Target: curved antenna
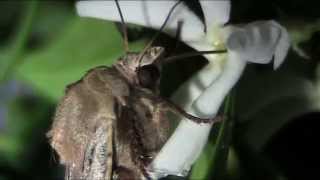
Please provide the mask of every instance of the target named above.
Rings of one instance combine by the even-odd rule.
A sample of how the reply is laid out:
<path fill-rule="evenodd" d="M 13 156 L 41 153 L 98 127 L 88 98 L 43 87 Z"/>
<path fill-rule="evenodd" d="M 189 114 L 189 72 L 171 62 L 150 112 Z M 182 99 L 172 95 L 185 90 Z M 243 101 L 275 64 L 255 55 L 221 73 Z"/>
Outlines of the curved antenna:
<path fill-rule="evenodd" d="M 118 0 L 115 0 L 116 4 L 121 20 L 121 24 L 123 36 L 124 40 L 123 38 L 123 45 L 126 53 L 130 52 L 129 51 L 128 40 L 127 30 L 123 15 L 119 4 Z"/>
<path fill-rule="evenodd" d="M 227 53 L 227 50 L 223 49 L 225 50 L 218 50 L 204 51 L 200 51 L 188 53 L 184 53 L 182 54 L 169 57 L 165 58 L 163 61 L 166 65 L 166 63 L 170 63 L 180 59 L 196 56 L 207 54 L 220 54 Z M 140 54 L 139 59 L 139 66 L 140 66 L 142 59 L 146 52 L 151 46 L 152 44 L 160 34 L 164 28 L 168 21 L 174 10 L 182 1 L 183 0 L 179 0 L 170 10 L 164 22 L 159 29 L 154 37 L 153 37 L 142 51 Z M 181 30 L 182 22 L 178 22 L 178 28 L 180 25 L 179 31 L 181 31 Z M 180 33 L 182 32 L 178 32 L 176 36 L 180 36 Z"/>
<path fill-rule="evenodd" d="M 139 66 L 141 63 L 142 59 L 146 52 L 151 46 L 152 44 L 160 34 L 164 28 L 168 21 L 174 10 L 182 1 L 183 0 L 179 0 L 170 10 L 163 24 L 162 24 L 160 28 L 157 32 L 155 36 L 153 37 L 142 51 L 140 54 L 139 59 Z"/>

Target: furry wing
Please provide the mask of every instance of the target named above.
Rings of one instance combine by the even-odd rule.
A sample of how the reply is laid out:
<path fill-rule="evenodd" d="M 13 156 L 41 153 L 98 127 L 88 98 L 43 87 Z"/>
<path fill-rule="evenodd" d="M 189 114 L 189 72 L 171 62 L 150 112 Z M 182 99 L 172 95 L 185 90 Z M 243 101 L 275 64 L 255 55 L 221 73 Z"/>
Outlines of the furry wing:
<path fill-rule="evenodd" d="M 86 151 L 84 162 L 84 167 L 83 165 L 84 172 L 83 172 L 88 180 L 94 179 L 101 180 L 107 180 L 112 179 L 113 163 L 113 127 L 112 122 L 104 117 L 99 120 L 100 122 L 93 136 L 89 142 Z"/>
<path fill-rule="evenodd" d="M 66 174 L 66 179 L 111 179 L 112 174 L 113 152 L 113 128 L 116 117 L 114 113 L 114 107 L 115 99 L 109 89 L 105 88 L 107 82 L 102 82 L 99 77 L 102 72 L 107 75 L 110 70 L 103 68 L 97 68 L 87 73 L 82 80 L 72 85 L 67 89 L 66 94 L 59 104 L 57 108 L 52 127 L 48 134 L 51 139 L 51 146 L 56 150 L 59 155 L 61 163 L 65 165 L 67 169 Z"/>

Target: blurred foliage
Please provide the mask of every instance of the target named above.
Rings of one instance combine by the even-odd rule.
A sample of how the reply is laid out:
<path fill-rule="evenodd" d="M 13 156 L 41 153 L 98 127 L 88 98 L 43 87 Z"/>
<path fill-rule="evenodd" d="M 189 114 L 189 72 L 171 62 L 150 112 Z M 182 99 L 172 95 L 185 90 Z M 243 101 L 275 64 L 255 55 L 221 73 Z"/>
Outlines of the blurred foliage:
<path fill-rule="evenodd" d="M 80 79 L 87 70 L 98 65 L 111 65 L 117 58 L 120 54 L 121 50 L 121 39 L 112 24 L 103 22 L 98 20 L 84 19 L 77 17 L 73 17 L 66 25 L 62 26 L 64 28 L 62 32 L 55 37 L 54 40 L 45 47 L 35 52 L 31 53 L 24 58 L 24 62 L 17 70 L 18 77 L 32 84 L 33 87 L 53 99 L 56 100 L 63 95 L 63 90 L 65 86 Z"/>
<path fill-rule="evenodd" d="M 44 47 L 25 56 L 23 60 L 24 63 L 18 67 L 17 72 L 18 78 L 29 82 L 37 90 L 50 98 L 56 100 L 62 96 L 64 87 L 71 82 L 74 82 L 80 79 L 84 73 L 95 66 L 104 65 L 110 65 L 117 60 L 119 56 L 123 53 L 122 42 L 120 35 L 112 23 L 94 19 L 89 19 L 77 17 L 71 17 L 69 21 L 63 26 L 63 31 L 56 35 L 54 39 Z M 137 43 L 130 48 L 133 49 L 138 48 L 143 44 Z"/>
<path fill-rule="evenodd" d="M 287 27 L 293 40 L 294 46 L 283 66 L 278 71 L 273 71 L 271 66 L 249 65 L 240 82 L 222 110 L 228 119 L 213 129 L 206 149 L 193 169 L 190 179 L 231 179 L 303 179 L 320 170 L 318 152 L 314 150 L 317 143 L 319 124 L 313 122 L 319 118 L 320 103 L 319 94 L 319 74 L 320 24 L 317 1 L 294 0 L 289 3 L 285 1 L 266 1 L 240 0 L 232 2 L 231 23 L 241 23 L 259 19 L 277 18 Z M 62 97 L 65 86 L 81 78 L 86 71 L 98 65 L 110 65 L 123 54 L 122 39 L 114 24 L 106 21 L 79 17 L 75 13 L 74 2 L 46 1 L 25 1 L 21 2 L 1 1 L 0 6 L 0 168 L 0 179 L 57 179 L 63 177 L 63 172 L 56 161 L 45 134 L 50 126 L 55 104 Z M 164 95 L 169 96 L 184 81 L 203 66 L 204 62 L 191 61 L 180 62 L 164 69 L 162 89 Z M 149 36 L 152 31 L 144 30 L 138 41 L 131 43 L 131 50 L 142 49 L 144 34 Z M 164 40 L 158 43 L 171 50 L 176 41 Z M 182 53 L 191 49 L 181 46 L 174 51 Z M 300 56 L 302 51 L 311 58 L 306 60 Z M 14 82 L 15 86 L 8 88 L 10 82 Z M 306 163 L 308 168 L 302 168 Z M 177 72 L 177 66 L 181 71 Z M 292 160 L 296 166 L 292 165 Z"/>

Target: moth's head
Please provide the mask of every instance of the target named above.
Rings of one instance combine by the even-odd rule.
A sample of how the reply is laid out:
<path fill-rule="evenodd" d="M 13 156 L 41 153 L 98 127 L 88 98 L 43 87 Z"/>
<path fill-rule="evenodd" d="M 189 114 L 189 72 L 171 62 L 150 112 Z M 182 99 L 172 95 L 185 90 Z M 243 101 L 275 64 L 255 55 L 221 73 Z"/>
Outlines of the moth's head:
<path fill-rule="evenodd" d="M 161 57 L 162 59 L 164 55 L 164 51 L 165 51 L 163 47 L 151 47 L 147 49 L 145 53 L 144 53 L 142 58 L 139 57 L 137 58 L 140 58 L 140 62 L 138 62 L 140 67 L 143 66 L 154 64 L 158 65 L 159 66 L 161 62 Z M 138 55 L 141 56 L 141 53 Z"/>
<path fill-rule="evenodd" d="M 145 88 L 147 88 L 152 90 L 156 88 L 159 84 L 160 80 L 161 68 L 161 60 L 164 54 L 164 48 L 160 47 L 150 47 L 146 51 L 141 58 L 141 53 L 129 53 L 118 61 L 116 65 L 121 72 L 129 81 L 129 82 L 135 86 L 139 86 Z"/>

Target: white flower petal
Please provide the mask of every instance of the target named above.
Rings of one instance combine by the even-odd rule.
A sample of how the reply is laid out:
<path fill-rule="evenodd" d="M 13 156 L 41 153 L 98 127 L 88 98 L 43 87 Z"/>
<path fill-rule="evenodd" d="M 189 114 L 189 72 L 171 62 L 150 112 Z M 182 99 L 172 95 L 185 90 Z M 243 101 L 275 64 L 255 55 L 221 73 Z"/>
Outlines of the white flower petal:
<path fill-rule="evenodd" d="M 246 65 L 246 60 L 241 58 L 243 57 L 237 52 L 229 51 L 227 61 L 223 71 L 219 78 L 210 85 L 201 95 L 195 102 L 191 108 L 196 110 L 196 116 L 206 118 L 211 118 L 218 114 L 217 113 L 225 97 L 240 78 L 243 72 Z"/>
<path fill-rule="evenodd" d="M 276 69 L 282 64 L 285 59 L 288 52 L 291 44 L 291 40 L 290 39 L 289 34 L 285 28 L 280 25 L 276 23 L 274 24 L 278 25 L 281 31 L 280 37 L 277 45 L 276 48 L 274 56 L 274 69 Z"/>
<path fill-rule="evenodd" d="M 211 124 L 200 125 L 191 121 L 183 119 L 179 124 L 177 128 L 174 133 L 166 143 L 165 145 L 158 154 L 152 163 L 150 168 L 150 172 L 153 177 L 158 178 L 164 177 L 168 175 L 185 176 L 187 175 L 192 165 L 198 157 L 207 141 L 207 138 L 212 126 Z"/>
<path fill-rule="evenodd" d="M 202 7 L 206 21 L 207 28 L 208 27 L 218 24 L 218 25 L 222 25 L 228 22 L 230 17 L 231 4 L 230 0 L 200 0 L 200 3 Z"/>
<path fill-rule="evenodd" d="M 200 154 L 207 141 L 212 125 L 213 124 L 198 124 L 184 118 L 179 124 L 177 128 L 173 134 L 151 164 L 151 173 L 153 177 L 159 178 L 168 175 L 168 174 L 181 176 L 185 176 Z M 230 90 L 238 80 L 242 73 L 247 62 L 241 58 L 237 52 L 229 52 L 227 61 L 220 76 L 207 88 L 205 90 L 190 107 L 188 112 L 197 116 L 211 118 L 215 116 L 225 97 Z"/>
<path fill-rule="evenodd" d="M 202 93 L 187 109 L 189 113 L 193 114 L 198 117 L 209 118 L 215 117 L 225 97 L 240 78 L 245 68 L 247 62 L 265 63 L 269 63 L 278 49 L 286 50 L 284 54 L 279 54 L 280 63 L 282 62 L 289 46 L 285 43 L 282 46 L 281 42 L 288 42 L 288 37 L 281 41 L 282 36 L 281 32 L 285 32 L 278 24 L 273 21 L 262 21 L 248 24 L 242 28 L 234 27 L 230 27 L 226 29 L 227 42 L 228 50 L 228 59 L 221 73 Z M 173 135 L 170 138 L 151 164 L 152 175 L 157 178 L 165 176 L 169 174 L 176 175 L 185 176 L 200 154 L 207 141 L 212 125 L 213 124 L 198 124 L 188 120 L 183 119 L 179 124 Z M 199 50 L 206 50 L 209 46 L 208 41 L 202 41 L 205 43 L 192 43 L 193 46 Z M 210 60 L 210 56 L 206 56 L 209 60 L 209 65 L 216 61 Z"/>
<path fill-rule="evenodd" d="M 127 1 L 119 1 L 120 6 L 126 23 L 131 23 L 157 29 L 159 29 L 168 15 L 170 10 L 177 1 L 175 0 L 149 1 L 133 1 L 129 0 Z M 181 31 L 181 39 L 184 41 L 197 41 L 204 36 L 204 27 L 201 21 L 181 2 L 176 8 L 165 27 L 164 31 L 170 35 L 175 36 L 178 25 L 178 21 L 183 21 L 183 27 Z M 120 21 L 120 16 L 114 1 L 108 0 L 110 1 L 80 1 L 76 3 L 76 8 L 79 15 L 81 16 L 99 18 L 114 21 Z M 214 0 L 212 1 L 204 1 L 200 3 L 203 5 L 205 15 L 208 22 L 213 22 L 221 24 L 225 23 L 229 18 L 230 2 L 229 0 L 223 1 Z"/>
<path fill-rule="evenodd" d="M 132 1 L 118 1 L 126 23 L 132 23 L 157 29 L 161 26 L 168 14 L 170 9 L 176 2 L 175 0 L 169 1 Z M 76 3 L 77 12 L 81 16 L 99 18 L 112 21 L 116 21 L 120 22 L 121 21 L 118 9 L 117 10 L 116 2 L 112 0 L 107 1 L 80 1 Z M 176 28 L 177 21 L 173 21 L 176 23 L 172 23 L 172 21 L 166 25 L 170 28 L 173 24 Z M 179 9 L 177 7 L 176 11 Z"/>
<path fill-rule="evenodd" d="M 245 26 L 241 27 L 230 26 L 228 30 L 229 34 L 226 42 L 227 48 L 233 51 L 237 51 L 241 55 L 243 59 L 246 59 L 250 62 L 264 64 L 269 63 L 275 54 L 275 58 L 274 67 L 278 67 L 283 61 L 288 51 L 290 45 L 289 38 L 287 31 L 280 25 L 274 21 L 258 21 L 249 24 Z"/>
<path fill-rule="evenodd" d="M 186 111 L 190 111 L 191 106 L 194 101 L 198 98 L 205 89 L 209 87 L 211 83 L 217 79 L 221 74 L 222 70 L 222 66 L 224 59 L 218 59 L 215 61 L 213 61 L 206 66 L 185 83 L 177 90 L 172 98 L 179 106 L 184 108 Z"/>
<path fill-rule="evenodd" d="M 181 176 L 186 176 L 192 164 L 189 163 L 196 161 L 197 155 L 193 154 L 196 152 L 201 152 L 201 149 L 195 149 L 195 147 L 201 148 L 202 144 L 206 143 L 207 137 L 207 133 L 205 132 L 210 132 L 211 126 L 212 125 L 208 124 L 200 125 L 188 120 L 183 119 L 175 131 L 180 133 L 174 133 L 166 143 L 164 147 L 160 151 L 151 165 L 150 170 L 151 174 L 155 179 L 166 176 L 169 174 Z M 209 87 L 210 84 L 219 77 L 222 69 L 220 65 L 224 59 L 217 59 L 214 63 L 210 63 L 194 76 L 177 91 L 174 98 L 176 101 L 181 99 L 185 100 L 187 98 L 187 102 L 179 103 L 179 105 L 183 106 L 186 111 L 193 114 L 195 113 L 191 108 L 192 102 L 199 97 L 204 90 Z M 183 149 L 183 153 L 178 150 Z M 177 152 L 176 147 L 179 147 Z"/>
<path fill-rule="evenodd" d="M 167 0 L 159 1 L 133 1 L 130 0 L 126 1 L 119 1 L 120 6 L 126 23 L 131 23 L 148 27 L 156 29 L 159 29 L 164 22 L 169 13 L 170 9 L 174 6 L 177 1 L 175 0 L 165 1 Z M 177 28 L 178 21 L 184 21 L 181 36 L 184 39 L 196 39 L 203 34 L 203 25 L 197 17 L 181 2 L 176 8 L 173 13 L 165 27 L 165 32 L 166 32 L 174 36 Z M 76 4 L 77 10 L 80 16 L 100 18 L 113 21 L 120 21 L 120 17 L 116 5 L 114 1 L 81 1 Z"/>

